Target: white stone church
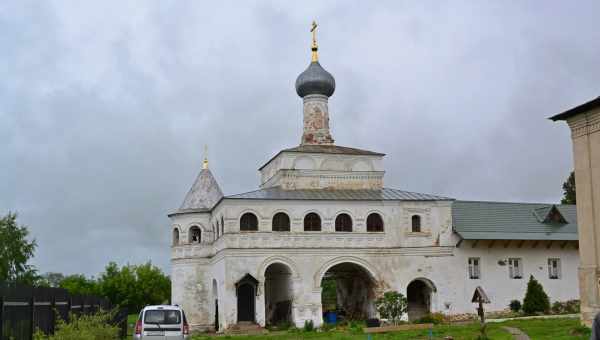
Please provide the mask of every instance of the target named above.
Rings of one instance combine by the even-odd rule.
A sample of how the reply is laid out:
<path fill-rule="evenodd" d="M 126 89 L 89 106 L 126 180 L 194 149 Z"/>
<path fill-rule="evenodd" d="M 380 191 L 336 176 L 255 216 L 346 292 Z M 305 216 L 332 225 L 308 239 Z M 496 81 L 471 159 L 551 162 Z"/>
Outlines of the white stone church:
<path fill-rule="evenodd" d="M 330 133 L 328 99 L 335 91 L 335 79 L 318 62 L 316 43 L 313 39 L 311 64 L 296 80 L 296 90 L 303 102 L 303 133 L 299 146 L 281 150 L 259 169 L 261 181 L 258 190 L 224 197 L 206 162 L 180 208 L 169 215 L 172 222 L 172 302 L 183 307 L 192 328 L 199 330 L 225 330 L 239 323 L 254 323 L 260 326 L 289 321 L 301 327 L 307 319 L 320 326 L 325 312 L 334 311 L 342 318 L 363 318 L 378 317 L 373 301 L 386 291 L 394 290 L 403 293 L 408 299 L 408 319 L 415 319 L 428 312 L 455 314 L 476 312 L 471 300 L 475 287 L 482 287 L 491 301 L 486 310 L 504 310 L 512 299 L 523 299 L 530 274 L 541 282 L 553 302 L 578 299 L 577 269 L 579 264 L 576 206 L 527 203 L 461 201 L 431 194 L 409 192 L 384 186 L 384 153 L 336 145 Z M 333 300 L 322 298 L 323 280 L 334 283 L 336 293 Z"/>

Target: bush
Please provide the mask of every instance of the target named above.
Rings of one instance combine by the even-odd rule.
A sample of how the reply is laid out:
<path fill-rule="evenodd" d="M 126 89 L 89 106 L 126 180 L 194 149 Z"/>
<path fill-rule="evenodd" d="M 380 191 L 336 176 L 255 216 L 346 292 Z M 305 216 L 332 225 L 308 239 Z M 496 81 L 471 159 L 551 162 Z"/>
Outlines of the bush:
<path fill-rule="evenodd" d="M 363 322 L 354 320 L 350 320 L 348 329 L 349 327 L 350 332 L 357 333 L 362 333 L 363 331 L 364 326 Z"/>
<path fill-rule="evenodd" d="M 376 300 L 375 304 L 378 311 L 381 317 L 387 319 L 392 320 L 395 324 L 400 319 L 407 309 L 407 301 L 406 297 L 402 294 L 395 291 L 389 291 L 385 292 L 383 296 Z"/>
<path fill-rule="evenodd" d="M 113 314 L 114 313 L 101 311 L 97 313 L 89 315 L 77 315 L 71 313 L 69 317 L 70 321 L 68 324 L 58 316 L 56 327 L 55 334 L 51 336 L 47 336 L 42 332 L 38 331 L 34 336 L 34 340 L 111 340 L 118 339 L 119 333 L 119 328 L 110 324 Z"/>
<path fill-rule="evenodd" d="M 557 301 L 552 304 L 552 312 L 555 314 L 576 314 L 580 312 L 580 301 L 578 300 L 568 300 L 570 301 L 561 302 Z"/>
<path fill-rule="evenodd" d="M 414 323 L 421 324 L 431 323 L 432 324 L 441 324 L 446 323 L 446 318 L 444 314 L 442 313 L 437 312 L 435 313 L 429 313 L 415 321 Z"/>
<path fill-rule="evenodd" d="M 547 313 L 550 309 L 550 304 L 549 299 L 547 295 L 544 291 L 542 286 L 531 274 L 527 287 L 527 291 L 524 299 L 522 308 L 525 314 L 530 315 L 534 315 L 540 313 Z"/>
<path fill-rule="evenodd" d="M 512 300 L 509 305 L 510 310 L 514 312 L 518 312 L 521 310 L 522 306 L 520 301 L 518 300 Z"/>
<path fill-rule="evenodd" d="M 303 329 L 306 332 L 310 332 L 314 331 L 314 324 L 312 320 L 305 320 L 304 326 Z"/>

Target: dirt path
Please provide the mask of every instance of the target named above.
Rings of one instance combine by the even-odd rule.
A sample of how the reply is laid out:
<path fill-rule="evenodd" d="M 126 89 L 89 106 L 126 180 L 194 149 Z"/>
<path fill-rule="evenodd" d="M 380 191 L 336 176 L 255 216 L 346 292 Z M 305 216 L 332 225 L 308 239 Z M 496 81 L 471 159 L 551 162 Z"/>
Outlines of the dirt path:
<path fill-rule="evenodd" d="M 511 327 L 501 327 L 510 333 L 513 337 L 516 340 L 530 340 L 529 336 L 527 335 L 519 329 Z"/>

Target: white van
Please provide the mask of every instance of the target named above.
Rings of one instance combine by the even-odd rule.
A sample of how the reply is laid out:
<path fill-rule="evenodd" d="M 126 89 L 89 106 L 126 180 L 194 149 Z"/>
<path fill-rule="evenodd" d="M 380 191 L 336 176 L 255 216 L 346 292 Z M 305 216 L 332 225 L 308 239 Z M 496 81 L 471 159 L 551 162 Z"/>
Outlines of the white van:
<path fill-rule="evenodd" d="M 147 306 L 143 308 L 138 317 L 135 327 L 135 331 L 133 337 L 134 340 L 183 340 L 189 338 L 189 327 L 184 312 L 179 306 L 167 305 L 156 305 L 152 306 Z"/>

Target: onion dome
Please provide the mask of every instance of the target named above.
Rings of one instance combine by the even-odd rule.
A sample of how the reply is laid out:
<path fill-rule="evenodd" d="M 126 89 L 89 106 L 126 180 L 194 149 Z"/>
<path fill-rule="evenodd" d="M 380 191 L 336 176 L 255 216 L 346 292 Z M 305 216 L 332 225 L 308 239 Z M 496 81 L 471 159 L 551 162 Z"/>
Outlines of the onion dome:
<path fill-rule="evenodd" d="M 320 65 L 318 61 L 313 61 L 306 70 L 299 75 L 295 85 L 297 94 L 301 97 L 313 94 L 325 95 L 325 96 L 329 97 L 334 93 L 335 87 L 335 80 L 333 76 Z"/>
<path fill-rule="evenodd" d="M 311 47 L 312 55 L 312 61 L 306 70 L 299 75 L 295 85 L 297 94 L 301 97 L 315 94 L 329 97 L 334 93 L 335 87 L 335 78 L 321 66 L 318 61 L 318 46 L 316 40 L 316 32 L 317 24 L 313 21 L 311 30 L 312 34 L 312 43 Z"/>

